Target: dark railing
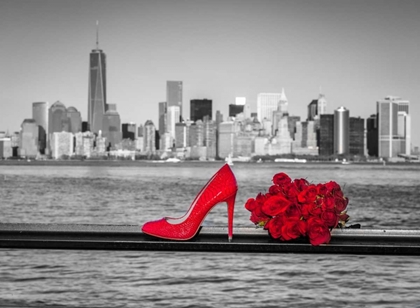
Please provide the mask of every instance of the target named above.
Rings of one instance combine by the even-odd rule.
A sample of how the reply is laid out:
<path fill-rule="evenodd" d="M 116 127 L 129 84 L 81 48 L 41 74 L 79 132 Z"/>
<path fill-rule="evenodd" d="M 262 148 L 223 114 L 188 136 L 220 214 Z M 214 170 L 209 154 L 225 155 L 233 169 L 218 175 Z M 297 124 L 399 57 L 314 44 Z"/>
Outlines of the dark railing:
<path fill-rule="evenodd" d="M 151 237 L 142 233 L 139 226 L 133 225 L 82 225 L 60 224 L 18 224 L 0 223 L 0 248 L 31 249 L 69 249 L 92 250 L 185 251 L 231 252 L 274 253 L 314 253 L 337 254 L 373 254 L 396 255 L 420 255 L 420 231 L 416 230 L 334 229 L 330 244 L 318 246 L 311 246 L 306 239 L 301 239 L 291 242 L 281 242 L 271 239 L 264 230 L 251 228 L 234 228 L 233 242 L 228 242 L 226 228 L 216 227 L 203 227 L 196 237 L 188 241 L 175 241 L 163 240 Z"/>

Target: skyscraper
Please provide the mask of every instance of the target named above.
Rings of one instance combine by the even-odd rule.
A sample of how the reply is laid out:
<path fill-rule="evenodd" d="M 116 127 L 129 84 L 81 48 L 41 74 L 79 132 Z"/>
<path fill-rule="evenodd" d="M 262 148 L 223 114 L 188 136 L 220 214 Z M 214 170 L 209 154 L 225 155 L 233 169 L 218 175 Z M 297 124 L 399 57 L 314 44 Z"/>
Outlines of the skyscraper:
<path fill-rule="evenodd" d="M 69 132 L 70 124 L 70 122 L 67 116 L 67 110 L 64 104 L 59 101 L 56 101 L 49 109 L 49 113 L 48 120 L 49 118 L 48 131 L 49 136 L 48 139 L 50 140 L 51 135 L 55 132 Z"/>
<path fill-rule="evenodd" d="M 279 123 L 285 119 L 287 125 L 288 119 L 287 121 L 288 116 L 288 101 L 284 93 L 284 89 L 282 89 L 282 92 L 277 106 L 277 110 L 272 111 L 272 118 L 271 116 L 272 124 L 271 135 L 278 135 L 279 131 L 281 136 L 282 134 L 286 139 L 286 136 L 281 130 L 282 125 Z"/>
<path fill-rule="evenodd" d="M 163 134 L 167 132 L 167 103 L 165 102 L 159 102 L 159 112 L 158 127 L 159 135 L 162 136 L 163 136 Z"/>
<path fill-rule="evenodd" d="M 216 157 L 216 146 L 217 138 L 216 140 L 217 129 L 216 122 L 212 120 L 211 121 L 211 117 L 205 116 L 203 120 L 203 125 L 204 131 L 203 130 L 204 143 L 205 148 L 206 146 L 207 152 L 206 156 L 207 155 L 206 159 L 215 159 Z"/>
<path fill-rule="evenodd" d="M 229 105 L 229 117 L 235 117 L 240 113 L 244 112 L 244 105 L 230 104 Z"/>
<path fill-rule="evenodd" d="M 319 151 L 319 155 L 324 156 L 329 156 L 334 154 L 334 115 L 332 114 L 324 114 L 320 115 L 320 138 Z"/>
<path fill-rule="evenodd" d="M 173 140 L 175 140 L 175 127 L 176 123 L 179 123 L 180 113 L 180 111 L 179 106 L 168 106 L 167 111 L 167 131 L 170 135 Z"/>
<path fill-rule="evenodd" d="M 220 123 L 219 128 L 218 148 L 219 154 L 218 152 L 219 157 L 224 159 L 230 155 L 234 155 L 234 143 L 236 135 L 235 133 L 235 129 L 234 122 L 228 121 Z"/>
<path fill-rule="evenodd" d="M 176 123 L 175 126 L 175 141 L 176 139 L 175 146 L 177 148 L 185 148 L 189 146 L 189 139 L 190 127 L 185 123 Z"/>
<path fill-rule="evenodd" d="M 245 113 L 246 101 L 246 97 L 236 97 L 235 100 L 235 104 L 229 104 L 229 117 L 235 117 L 240 113 Z M 246 114 L 245 117 L 246 118 L 247 118 Z"/>
<path fill-rule="evenodd" d="M 37 156 L 38 152 L 38 143 L 39 145 L 38 136 L 39 130 L 37 122 L 33 119 L 25 119 L 21 125 L 20 138 L 19 146 L 20 156 L 28 158 L 33 158 Z"/>
<path fill-rule="evenodd" d="M 353 155 L 363 156 L 365 147 L 364 144 L 364 123 L 365 123 L 364 119 L 363 119 L 359 117 L 350 117 L 349 120 L 349 153 Z"/>
<path fill-rule="evenodd" d="M 209 116 L 210 121 L 212 118 L 212 100 L 206 99 L 194 99 L 190 101 L 190 120 L 194 121 L 194 122 L 198 120 L 204 120 L 204 116 Z"/>
<path fill-rule="evenodd" d="M 284 89 L 283 87 L 282 90 L 278 104 L 278 108 L 277 109 L 284 114 L 288 114 L 288 100 L 285 94 Z"/>
<path fill-rule="evenodd" d="M 97 31 L 96 48 L 90 54 L 89 72 L 88 115 L 88 122 L 90 126 L 90 130 L 95 133 L 97 133 L 101 130 L 103 130 L 103 118 L 108 108 L 106 100 L 106 56 L 104 52 L 99 49 L 98 34 L 98 29 Z"/>
<path fill-rule="evenodd" d="M 334 154 L 349 154 L 349 111 L 344 107 L 340 107 L 334 111 Z"/>
<path fill-rule="evenodd" d="M 366 120 L 367 140 L 367 151 L 369 156 L 378 156 L 378 131 L 377 120 L 377 116 L 378 115 L 374 114 L 367 118 Z"/>
<path fill-rule="evenodd" d="M 35 102 L 33 103 L 32 112 L 32 119 L 34 119 L 38 125 L 39 131 L 38 135 L 39 143 L 39 150 L 41 154 L 45 154 L 45 150 L 47 147 L 48 125 L 48 102 Z"/>
<path fill-rule="evenodd" d="M 320 93 L 317 102 L 317 112 L 318 116 L 323 115 L 321 114 L 326 114 L 326 110 L 327 102 L 324 94 Z"/>
<path fill-rule="evenodd" d="M 310 104 L 308 106 L 308 114 L 307 119 L 308 121 L 312 121 L 316 118 L 318 113 L 317 114 L 318 106 L 318 101 L 316 100 L 312 100 Z"/>
<path fill-rule="evenodd" d="M 410 155 L 411 153 L 411 118 L 409 110 L 409 101 L 399 99 L 397 102 L 398 104 L 398 134 L 400 138 L 404 139 L 404 143 L 402 148 L 401 150 L 403 154 Z"/>
<path fill-rule="evenodd" d="M 102 137 L 106 137 L 106 148 L 115 148 L 116 145 L 120 143 L 122 138 L 121 127 L 121 122 L 119 113 L 116 110 L 116 104 L 110 104 L 108 109 L 102 118 L 103 118 L 102 128 L 101 133 Z M 98 133 L 99 136 L 99 130 Z"/>
<path fill-rule="evenodd" d="M 288 129 L 291 137 L 293 140 L 295 135 L 296 129 L 296 123 L 301 121 L 300 116 L 288 116 Z"/>
<path fill-rule="evenodd" d="M 67 116 L 69 120 L 69 126 L 70 124 L 69 131 L 72 132 L 74 134 L 82 131 L 82 120 L 80 112 L 74 107 L 68 107 L 67 110 Z"/>
<path fill-rule="evenodd" d="M 183 110 L 182 107 L 182 90 L 183 88 L 182 81 L 167 81 L 167 86 L 166 91 L 167 89 L 166 97 L 167 107 L 178 106 L 179 108 L 179 117 L 176 121 L 177 123 L 182 121 Z"/>
<path fill-rule="evenodd" d="M 155 141 L 155 127 L 152 121 L 151 120 L 147 120 L 144 125 L 144 151 L 149 154 L 153 154 L 156 150 Z"/>
<path fill-rule="evenodd" d="M 309 121 L 318 120 L 320 116 L 321 115 L 326 113 L 326 107 L 327 103 L 324 95 L 320 93 L 318 99 L 316 99 L 312 100 L 310 104 L 308 106 L 308 116 L 307 120 Z"/>
<path fill-rule="evenodd" d="M 285 108 L 287 112 L 288 101 L 284 93 L 284 89 L 282 89 L 282 93 L 262 93 L 258 94 L 257 101 L 257 113 L 258 119 L 262 124 L 262 120 L 265 119 L 272 121 L 273 112 L 278 110 L 279 108 L 282 112 Z M 280 107 L 279 104 L 283 105 Z"/>
<path fill-rule="evenodd" d="M 122 139 L 129 139 L 134 141 L 136 138 L 137 129 L 136 128 L 136 124 L 132 122 L 128 123 L 123 123 L 122 126 Z"/>
<path fill-rule="evenodd" d="M 378 130 L 378 156 L 386 158 L 396 157 L 399 154 L 405 153 L 406 149 L 406 139 L 398 134 L 398 124 L 399 102 L 401 102 L 401 98 L 397 97 L 389 96 L 383 100 L 377 102 L 377 110 L 378 118 L 377 116 Z M 407 105 L 402 103 L 402 110 L 407 109 Z"/>
<path fill-rule="evenodd" d="M 69 157 L 73 155 L 74 153 L 74 136 L 71 132 L 54 132 L 51 136 L 50 142 L 51 152 L 51 157 L 55 159 L 58 159 L 64 156 L 68 156 Z"/>

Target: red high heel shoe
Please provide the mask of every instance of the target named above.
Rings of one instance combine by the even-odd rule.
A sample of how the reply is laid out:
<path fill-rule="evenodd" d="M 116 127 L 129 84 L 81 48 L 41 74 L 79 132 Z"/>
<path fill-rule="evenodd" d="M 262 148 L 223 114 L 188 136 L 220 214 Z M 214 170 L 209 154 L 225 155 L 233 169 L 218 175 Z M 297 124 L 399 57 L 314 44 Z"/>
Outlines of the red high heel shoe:
<path fill-rule="evenodd" d="M 237 185 L 235 177 L 229 166 L 226 163 L 207 183 L 201 190 L 191 205 L 187 213 L 183 216 L 179 218 L 174 218 L 166 217 L 159 220 L 145 223 L 142 228 L 142 232 L 157 237 L 172 240 L 188 240 L 192 238 L 197 234 L 202 222 L 211 209 L 217 204 L 221 202 L 226 202 L 228 209 L 228 240 L 231 241 L 233 233 L 233 220 L 234 206 L 237 189 Z"/>

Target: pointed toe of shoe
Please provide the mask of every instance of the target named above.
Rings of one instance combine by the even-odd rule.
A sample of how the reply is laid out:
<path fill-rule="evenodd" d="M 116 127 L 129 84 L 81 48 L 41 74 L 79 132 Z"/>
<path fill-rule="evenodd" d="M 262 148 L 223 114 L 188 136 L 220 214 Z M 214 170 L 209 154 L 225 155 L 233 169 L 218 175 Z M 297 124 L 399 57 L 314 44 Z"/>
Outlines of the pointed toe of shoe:
<path fill-rule="evenodd" d="M 149 221 L 151 222 L 147 222 L 142 226 L 141 231 L 144 233 L 149 234 L 153 234 L 153 232 L 156 228 L 155 227 L 155 222 L 153 221 Z"/>
<path fill-rule="evenodd" d="M 164 238 L 165 236 L 165 227 L 164 229 L 165 222 L 165 218 L 164 220 L 163 218 L 159 220 L 146 222 L 142 227 L 142 232 L 144 233 L 152 236 Z"/>

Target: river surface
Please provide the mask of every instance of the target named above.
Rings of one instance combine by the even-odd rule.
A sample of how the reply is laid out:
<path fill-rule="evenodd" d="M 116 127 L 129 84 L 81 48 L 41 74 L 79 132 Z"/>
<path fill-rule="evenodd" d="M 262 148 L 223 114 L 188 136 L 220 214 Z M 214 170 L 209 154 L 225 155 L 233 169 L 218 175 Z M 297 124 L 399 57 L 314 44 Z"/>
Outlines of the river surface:
<path fill-rule="evenodd" d="M 334 307 L 341 306 L 364 307 L 420 307 L 420 258 L 404 256 L 277 254 L 129 251 L 82 251 L 1 249 L 0 254 L 0 306 L 40 306 L 51 305 L 71 307 L 283 307 Z M 140 226 L 147 221 L 167 216 L 180 216 L 184 214 L 197 193 L 207 181 L 223 164 L 218 162 L 206 163 L 191 162 L 179 164 L 138 162 L 113 166 L 111 161 L 108 165 L 46 166 L 18 166 L 0 165 L 0 222 L 15 223 L 127 224 Z M 349 224 L 361 224 L 363 229 L 420 229 L 420 165 L 349 165 L 264 163 L 260 164 L 238 163 L 232 166 L 239 186 L 235 209 L 234 227 L 252 227 L 248 211 L 244 209 L 244 203 L 259 192 L 266 192 L 275 173 L 286 172 L 292 178 L 304 178 L 314 183 L 336 180 L 350 200 L 348 211 L 350 218 Z M 215 206 L 206 219 L 203 225 L 214 226 L 227 226 L 226 205 Z"/>

